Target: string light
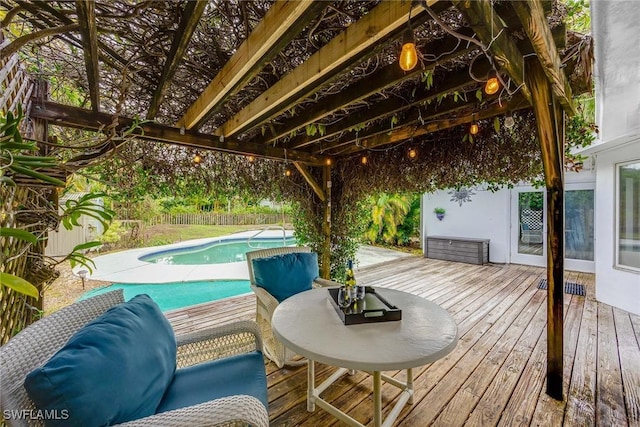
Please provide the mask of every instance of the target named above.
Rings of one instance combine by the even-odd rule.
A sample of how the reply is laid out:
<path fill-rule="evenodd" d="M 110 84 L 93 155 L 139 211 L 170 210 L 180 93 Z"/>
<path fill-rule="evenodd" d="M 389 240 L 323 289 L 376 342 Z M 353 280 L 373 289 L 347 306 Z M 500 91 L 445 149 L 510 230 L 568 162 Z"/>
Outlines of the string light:
<path fill-rule="evenodd" d="M 326 165 L 328 166 L 332 165 L 332 161 L 331 158 L 327 158 L 325 162 Z"/>
<path fill-rule="evenodd" d="M 469 131 L 470 134 L 473 135 L 477 135 L 479 132 L 479 126 L 477 122 L 475 120 L 471 125 Z"/>
<path fill-rule="evenodd" d="M 195 164 L 200 164 L 202 160 L 202 156 L 201 158 L 200 154 L 196 153 L 194 156 L 193 161 Z"/>
<path fill-rule="evenodd" d="M 401 53 L 399 59 L 399 64 L 400 68 L 404 71 L 409 71 L 413 69 L 417 65 L 418 61 L 418 55 L 414 39 L 413 31 L 409 28 L 404 32 L 403 37 L 403 44 Z"/>
<path fill-rule="evenodd" d="M 290 177 L 292 175 L 292 171 L 291 170 L 287 168 L 284 173 L 284 174 L 286 177 Z"/>
<path fill-rule="evenodd" d="M 361 162 L 364 166 L 365 165 L 368 163 L 368 160 L 366 156 L 364 154 L 361 158 Z"/>
<path fill-rule="evenodd" d="M 251 155 L 250 154 L 247 158 L 249 162 L 253 162 L 255 159 L 255 157 Z"/>
<path fill-rule="evenodd" d="M 417 152 L 414 148 L 410 148 L 408 152 L 408 157 L 411 159 L 415 159 L 417 156 Z"/>
<path fill-rule="evenodd" d="M 500 84 L 495 71 L 493 69 L 489 74 L 487 82 L 486 82 L 484 90 L 487 95 L 492 95 L 496 93 L 497 93 L 500 88 Z"/>

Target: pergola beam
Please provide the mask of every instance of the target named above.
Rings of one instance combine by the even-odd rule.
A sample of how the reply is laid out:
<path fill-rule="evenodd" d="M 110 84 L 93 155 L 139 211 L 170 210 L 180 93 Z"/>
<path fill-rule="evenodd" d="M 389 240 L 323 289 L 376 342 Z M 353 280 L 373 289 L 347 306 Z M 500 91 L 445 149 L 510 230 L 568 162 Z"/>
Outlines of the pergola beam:
<path fill-rule="evenodd" d="M 563 312 L 564 274 L 564 151 L 564 121 L 562 109 L 558 108 L 552 93 L 551 86 L 540 62 L 532 58 L 527 64 L 527 83 L 531 88 L 534 100 L 533 107 L 536 118 L 538 137 L 541 148 L 546 190 L 547 270 L 547 394 L 557 400 L 563 401 L 563 330 L 564 323 Z"/>
<path fill-rule="evenodd" d="M 270 143 L 296 130 L 321 119 L 340 109 L 374 94 L 386 88 L 425 72 L 434 70 L 438 64 L 434 62 L 423 69 L 418 67 L 411 71 L 405 72 L 395 62 L 380 69 L 351 85 L 341 92 L 324 97 L 320 103 L 291 118 L 286 124 L 276 126 L 263 142 Z M 440 58 L 438 62 L 443 62 L 469 52 L 474 47 L 467 47 L 454 37 L 450 36 L 443 39 L 437 40 L 426 45 L 422 50 Z M 462 28 L 461 32 L 468 32 L 470 37 L 473 33 Z"/>
<path fill-rule="evenodd" d="M 183 127 L 187 129 L 199 128 L 208 117 L 210 113 L 218 109 L 222 103 L 240 87 L 256 75 L 262 68 L 277 52 L 300 32 L 317 14 L 325 6 L 322 1 L 308 0 L 278 0 L 267 12 L 263 19 L 242 44 L 177 123 L 177 127 Z"/>
<path fill-rule="evenodd" d="M 258 125 L 265 120 L 286 110 L 294 100 L 298 98 L 319 81 L 353 63 L 355 57 L 373 49 L 377 43 L 393 32 L 406 25 L 413 5 L 412 1 L 384 1 L 329 42 L 300 65 L 287 74 L 229 120 L 217 129 L 216 134 L 227 137 L 236 135 Z M 420 11 L 424 12 L 423 6 L 416 6 L 413 16 L 418 15 Z M 428 0 L 429 5 L 435 4 L 437 0 Z"/>
<path fill-rule="evenodd" d="M 521 95 L 516 94 L 512 99 L 501 104 L 496 104 L 492 107 L 477 112 L 473 114 L 463 114 L 457 117 L 447 118 L 428 123 L 423 125 L 416 120 L 410 120 L 402 126 L 391 131 L 381 132 L 362 139 L 360 146 L 356 146 L 348 147 L 339 154 L 344 155 L 351 154 L 361 151 L 403 141 L 409 139 L 444 130 L 457 126 L 465 124 L 469 124 L 475 120 L 482 120 L 505 114 L 507 112 L 530 107 Z M 438 115 L 450 114 L 464 109 L 468 109 L 475 106 L 476 102 L 458 103 L 449 101 L 448 103 Z M 435 114 L 430 117 L 436 117 Z"/>
<path fill-rule="evenodd" d="M 80 31 L 81 39 L 90 95 L 92 111 L 96 112 L 100 111 L 100 103 L 99 86 L 100 80 L 98 58 L 98 47 L 97 30 L 95 16 L 95 3 L 90 0 L 76 0 L 76 8 L 78 23 L 80 27 Z"/>
<path fill-rule="evenodd" d="M 508 31 L 508 27 L 505 26 L 497 12 L 494 11 L 490 0 L 476 0 L 472 1 L 462 0 L 451 0 L 457 9 L 462 13 L 471 27 L 476 33 L 485 46 L 493 55 L 498 67 L 503 68 L 522 93 L 527 100 L 531 103 L 531 92 L 526 86 L 524 79 L 524 63 L 523 56 L 515 44 L 510 38 Z"/>
<path fill-rule="evenodd" d="M 325 202 L 327 198 L 322 186 L 319 185 L 311 174 L 307 167 L 303 164 L 299 162 L 293 162 L 294 165 L 319 198 L 323 202 Z"/>
<path fill-rule="evenodd" d="M 410 103 L 400 98 L 393 98 L 379 103 L 371 107 L 349 115 L 335 124 L 326 127 L 324 136 L 310 136 L 304 135 L 293 139 L 286 144 L 287 148 L 299 149 L 310 144 L 359 126 L 397 113 L 408 108 L 426 103 L 441 96 L 445 95 L 471 85 L 478 85 L 470 76 L 468 67 L 455 72 L 451 77 L 435 86 L 429 88 L 422 86 L 416 90 Z M 484 75 L 489 69 L 489 63 L 485 61 L 478 61 L 474 66 L 474 72 Z M 429 116 L 423 116 L 427 121 Z M 349 96 L 348 92 L 344 95 Z"/>
<path fill-rule="evenodd" d="M 316 165 L 325 165 L 329 158 L 298 151 L 252 143 L 235 141 L 229 138 L 222 140 L 216 136 L 208 134 L 203 134 L 193 130 L 186 131 L 179 128 L 161 125 L 156 123 L 140 123 L 130 118 L 68 106 L 51 102 L 43 102 L 34 98 L 34 106 L 31 113 L 31 117 L 49 120 L 50 124 L 69 127 L 98 131 L 112 123 L 116 120 L 120 129 L 133 129 L 131 134 L 141 139 L 157 141 L 181 146 L 194 147 L 210 150 L 282 160 L 286 159 Z"/>
<path fill-rule="evenodd" d="M 154 92 L 153 97 L 147 115 L 147 119 L 153 119 L 157 115 L 160 105 L 180 63 L 182 60 L 200 19 L 206 8 L 207 1 L 190 1 L 186 3 L 185 8 L 183 12 L 168 55 L 165 61 L 161 76 Z"/>
<path fill-rule="evenodd" d="M 567 112 L 574 114 L 576 113 L 575 106 L 572 99 L 572 90 L 562 68 L 562 62 L 558 53 L 551 30 L 545 17 L 545 12 L 540 1 L 529 0 L 511 2 L 511 4 L 519 18 L 524 30 L 531 42 L 538 59 L 547 78 L 551 83 L 554 95 L 560 102 Z"/>

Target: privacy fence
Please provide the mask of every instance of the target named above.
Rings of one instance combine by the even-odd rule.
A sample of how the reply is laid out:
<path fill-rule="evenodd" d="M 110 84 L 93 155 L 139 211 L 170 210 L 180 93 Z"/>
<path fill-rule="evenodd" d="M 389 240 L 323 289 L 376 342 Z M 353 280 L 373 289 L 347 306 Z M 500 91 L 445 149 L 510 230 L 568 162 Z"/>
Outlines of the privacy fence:
<path fill-rule="evenodd" d="M 275 213 L 237 214 L 207 213 L 182 213 L 180 214 L 163 214 L 144 220 L 144 225 L 148 226 L 165 224 L 174 225 L 258 225 L 281 224 L 289 224 L 291 221 L 289 216 Z M 118 215 L 119 218 L 125 219 L 126 215 Z"/>

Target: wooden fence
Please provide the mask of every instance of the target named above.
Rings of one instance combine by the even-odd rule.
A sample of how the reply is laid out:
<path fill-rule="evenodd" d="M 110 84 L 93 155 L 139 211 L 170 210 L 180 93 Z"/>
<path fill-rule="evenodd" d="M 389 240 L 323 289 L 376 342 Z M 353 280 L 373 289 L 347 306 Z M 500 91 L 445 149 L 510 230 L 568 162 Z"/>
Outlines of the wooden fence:
<path fill-rule="evenodd" d="M 283 214 L 232 214 L 210 213 L 185 213 L 183 214 L 162 214 L 144 221 L 144 224 L 148 226 L 165 224 L 178 225 L 258 225 L 283 224 Z M 284 215 L 284 224 L 290 224 L 290 216 Z"/>

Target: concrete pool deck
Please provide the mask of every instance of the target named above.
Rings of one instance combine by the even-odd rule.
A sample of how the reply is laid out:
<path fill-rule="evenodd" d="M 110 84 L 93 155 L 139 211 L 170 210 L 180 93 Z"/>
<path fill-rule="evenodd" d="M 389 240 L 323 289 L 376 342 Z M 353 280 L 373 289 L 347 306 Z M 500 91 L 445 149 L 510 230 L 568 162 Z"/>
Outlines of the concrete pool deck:
<path fill-rule="evenodd" d="M 153 263 L 142 261 L 138 258 L 150 254 L 175 249 L 189 247 L 231 239 L 247 239 L 255 235 L 259 230 L 251 230 L 229 235 L 212 238 L 196 239 L 168 245 L 159 246 L 128 250 L 100 256 L 93 258 L 95 265 L 93 274 L 86 276 L 90 280 L 97 280 L 118 283 L 159 283 L 220 280 L 248 280 L 247 261 L 219 264 L 191 265 L 170 265 Z M 365 245 L 360 248 L 356 255 L 356 265 L 358 269 L 371 265 L 411 255 L 406 253 Z M 283 238 L 283 233 L 279 230 L 267 230 L 260 233 L 260 238 Z M 76 273 L 85 267 L 74 269 Z M 287 230 L 287 236 L 292 236 L 291 232 Z"/>

